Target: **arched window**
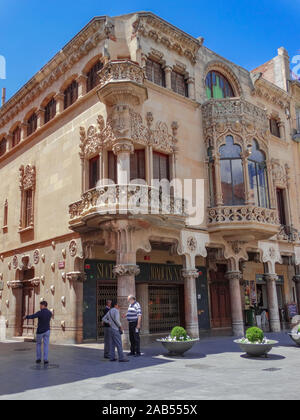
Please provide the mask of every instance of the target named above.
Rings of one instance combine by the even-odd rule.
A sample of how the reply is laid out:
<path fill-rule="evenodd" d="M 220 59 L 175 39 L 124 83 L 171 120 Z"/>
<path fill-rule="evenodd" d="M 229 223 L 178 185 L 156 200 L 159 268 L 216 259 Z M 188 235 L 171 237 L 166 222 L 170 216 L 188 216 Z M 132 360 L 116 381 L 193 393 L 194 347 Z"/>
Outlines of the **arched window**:
<path fill-rule="evenodd" d="M 21 129 L 18 125 L 18 127 L 16 127 L 12 134 L 12 147 L 14 147 L 18 144 L 20 143 L 21 139 Z"/>
<path fill-rule="evenodd" d="M 27 136 L 29 136 L 36 131 L 37 127 L 37 117 L 36 113 L 33 113 L 29 118 L 27 121 Z"/>
<path fill-rule="evenodd" d="M 53 97 L 47 104 L 45 107 L 45 124 L 55 117 L 56 113 L 56 101 Z"/>
<path fill-rule="evenodd" d="M 161 64 L 153 60 L 149 59 L 147 59 L 146 64 L 146 75 L 148 80 L 153 82 L 154 83 L 163 87 L 165 87 L 165 73 Z"/>
<path fill-rule="evenodd" d="M 245 202 L 245 196 L 244 179 L 241 155 L 241 148 L 239 145 L 235 144 L 232 136 L 226 136 L 226 144 L 219 148 L 220 156 L 221 181 L 223 200 L 224 205 L 243 205 Z"/>
<path fill-rule="evenodd" d="M 248 158 L 249 184 L 250 189 L 253 193 L 256 205 L 260 207 L 266 208 L 270 208 L 270 203 L 268 183 L 266 161 L 265 153 L 261 151 L 256 140 L 253 140 L 252 145 L 252 150 L 251 154 Z"/>
<path fill-rule="evenodd" d="M 91 68 L 87 73 L 87 92 L 88 92 L 98 85 L 99 81 L 98 72 L 102 69 L 103 65 L 104 64 L 100 61 L 97 61 Z"/>
<path fill-rule="evenodd" d="M 0 142 L 0 156 L 3 156 L 6 152 L 7 145 L 7 141 L 4 137 Z"/>
<path fill-rule="evenodd" d="M 206 81 L 206 94 L 208 99 L 212 98 L 217 99 L 229 97 L 234 97 L 234 93 L 232 88 L 230 84 L 226 78 L 221 74 L 215 71 L 211 71 L 207 74 Z"/>
<path fill-rule="evenodd" d="M 75 80 L 65 89 L 64 94 L 64 109 L 68 108 L 71 105 L 77 100 L 78 96 L 78 84 Z"/>

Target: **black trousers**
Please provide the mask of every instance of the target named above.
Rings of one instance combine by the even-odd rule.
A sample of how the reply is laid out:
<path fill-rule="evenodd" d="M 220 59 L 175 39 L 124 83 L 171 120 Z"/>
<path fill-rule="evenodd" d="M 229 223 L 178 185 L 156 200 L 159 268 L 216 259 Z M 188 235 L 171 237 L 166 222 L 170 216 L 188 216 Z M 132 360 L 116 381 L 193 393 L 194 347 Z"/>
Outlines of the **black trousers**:
<path fill-rule="evenodd" d="M 139 332 L 136 332 L 137 322 L 138 321 L 134 322 L 129 322 L 129 335 L 131 347 L 131 353 L 134 354 L 140 354 L 140 336 Z"/>

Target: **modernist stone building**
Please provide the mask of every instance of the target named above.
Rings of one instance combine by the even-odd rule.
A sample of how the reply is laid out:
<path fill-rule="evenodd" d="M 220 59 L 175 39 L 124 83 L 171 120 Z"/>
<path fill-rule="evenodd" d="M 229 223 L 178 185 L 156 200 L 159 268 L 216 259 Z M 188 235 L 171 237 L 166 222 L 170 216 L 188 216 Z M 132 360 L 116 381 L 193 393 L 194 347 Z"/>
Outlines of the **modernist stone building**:
<path fill-rule="evenodd" d="M 256 306 L 256 314 L 262 313 L 263 328 L 277 331 L 286 326 L 300 302 L 299 180 L 300 164 L 298 151 L 300 95 L 299 83 L 289 81 L 289 59 L 285 48 L 280 48 L 275 58 L 251 73 L 206 48 L 202 38 L 196 39 L 151 13 L 144 12 L 115 17 L 96 17 L 0 109 L 0 314 L 6 321 L 6 336 L 33 336 L 34 326 L 31 321 L 22 322 L 22 316 L 37 309 L 41 299 L 46 299 L 53 313 L 52 336 L 55 342 L 79 342 L 98 339 L 102 336 L 101 315 L 106 298 L 118 297 L 122 313 L 126 311 L 128 294 L 135 294 L 143 307 L 143 334 L 164 334 L 177 324 L 185 326 L 191 335 L 197 337 L 202 330 L 229 329 L 236 335 L 243 334 L 245 325 L 252 323 L 250 307 Z M 204 180 L 204 195 L 201 181 L 194 189 L 193 198 L 200 195 L 205 216 L 197 221 L 188 214 L 189 202 L 181 197 L 177 181 L 168 194 L 152 180 Z M 135 212 L 131 200 L 138 192 L 140 212 Z M 152 212 L 145 198 L 153 199 Z"/>

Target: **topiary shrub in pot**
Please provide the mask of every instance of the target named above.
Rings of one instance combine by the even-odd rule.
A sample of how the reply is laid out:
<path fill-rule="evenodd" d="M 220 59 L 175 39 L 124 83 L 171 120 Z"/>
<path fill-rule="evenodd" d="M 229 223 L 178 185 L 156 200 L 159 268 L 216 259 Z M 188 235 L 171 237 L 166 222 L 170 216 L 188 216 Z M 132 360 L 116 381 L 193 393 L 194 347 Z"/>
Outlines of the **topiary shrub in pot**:
<path fill-rule="evenodd" d="M 177 326 L 172 329 L 172 330 L 169 336 L 165 338 L 159 339 L 157 341 L 162 343 L 162 344 L 168 351 L 170 356 L 183 356 L 183 354 L 192 348 L 195 343 L 200 340 L 196 339 L 189 337 L 186 331 L 183 327 Z"/>
<path fill-rule="evenodd" d="M 290 331 L 289 335 L 293 341 L 294 341 L 296 345 L 300 347 L 300 325 L 297 325 L 297 326 L 293 328 L 291 332 Z"/>
<path fill-rule="evenodd" d="M 274 345 L 278 343 L 277 341 L 273 340 L 269 340 L 264 337 L 264 332 L 260 328 L 254 327 L 250 327 L 246 333 L 246 337 L 235 341 L 240 346 L 241 350 L 247 353 L 247 355 L 255 357 L 262 356 L 268 357 L 266 356 L 271 350 Z"/>

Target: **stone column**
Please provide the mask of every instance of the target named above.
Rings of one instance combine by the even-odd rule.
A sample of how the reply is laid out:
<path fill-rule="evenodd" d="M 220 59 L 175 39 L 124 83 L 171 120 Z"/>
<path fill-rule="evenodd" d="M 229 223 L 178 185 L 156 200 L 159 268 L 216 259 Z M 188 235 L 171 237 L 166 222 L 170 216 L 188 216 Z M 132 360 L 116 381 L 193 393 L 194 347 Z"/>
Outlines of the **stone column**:
<path fill-rule="evenodd" d="M 195 79 L 192 77 L 187 79 L 188 89 L 188 97 L 193 100 L 195 100 Z"/>
<path fill-rule="evenodd" d="M 136 287 L 136 294 L 137 300 L 140 304 L 142 309 L 142 324 L 141 331 L 143 335 L 147 335 L 150 333 L 149 322 L 149 292 L 148 283 L 143 283 L 141 284 L 137 284 Z"/>
<path fill-rule="evenodd" d="M 217 150 L 214 154 L 213 159 L 214 157 L 215 176 L 216 197 L 216 206 L 222 206 L 223 204 L 223 198 L 221 185 L 221 181 L 220 162 L 220 155 L 218 151 Z"/>
<path fill-rule="evenodd" d="M 232 325 L 233 335 L 238 337 L 244 335 L 244 325 L 242 305 L 241 294 L 240 284 L 241 276 L 241 271 L 230 271 L 226 273 L 226 277 L 229 281 L 231 307 Z"/>
<path fill-rule="evenodd" d="M 40 108 L 37 112 L 37 129 L 38 129 L 43 126 L 44 122 L 45 114 L 45 110 L 44 108 Z"/>
<path fill-rule="evenodd" d="M 265 273 L 267 274 L 263 274 L 267 284 L 268 307 L 270 322 L 270 327 L 272 332 L 279 332 L 281 331 L 278 302 L 276 286 L 277 274 Z"/>
<path fill-rule="evenodd" d="M 82 74 L 76 80 L 78 84 L 78 98 L 82 97 L 83 96 L 87 93 L 87 76 L 86 76 Z"/>
<path fill-rule="evenodd" d="M 285 138 L 285 127 L 284 123 L 280 121 L 278 124 L 279 128 L 280 138 L 284 140 Z"/>
<path fill-rule="evenodd" d="M 27 130 L 28 124 L 24 122 L 23 123 L 22 122 L 20 126 L 21 132 L 21 141 L 23 141 L 27 136 Z"/>
<path fill-rule="evenodd" d="M 126 142 L 122 142 L 116 143 L 113 147 L 113 151 L 117 157 L 117 184 L 122 185 L 126 185 L 129 183 L 130 179 L 130 155 L 133 151 L 133 145 L 129 142 L 124 141 Z"/>
<path fill-rule="evenodd" d="M 117 277 L 117 299 L 119 304 L 121 321 L 124 332 L 122 338 L 124 349 L 129 349 L 130 347 L 129 336 L 128 323 L 126 319 L 126 316 L 128 308 L 128 296 L 131 295 L 136 296 L 135 285 L 135 276 L 139 274 L 140 270 L 138 266 L 134 264 L 119 264 L 114 267 L 114 273 Z"/>
<path fill-rule="evenodd" d="M 57 115 L 62 113 L 64 110 L 64 94 L 61 92 L 59 92 L 54 98 L 56 102 L 56 113 Z"/>
<path fill-rule="evenodd" d="M 172 68 L 170 66 L 166 66 L 164 69 L 165 73 L 165 78 L 166 88 L 170 89 L 172 88 L 171 83 L 171 78 Z"/>
<path fill-rule="evenodd" d="M 254 199 L 253 201 L 254 195 L 253 198 L 251 193 L 250 186 L 249 178 L 248 163 L 248 159 L 249 153 L 248 151 L 242 154 L 243 170 L 244 179 L 245 193 L 245 204 L 247 205 L 251 204 L 250 205 L 254 204 Z"/>
<path fill-rule="evenodd" d="M 197 307 L 196 284 L 195 280 L 200 275 L 196 269 L 182 269 L 182 275 L 184 278 L 184 289 L 185 311 L 185 320 L 187 333 L 194 338 L 198 338 L 199 336 L 198 312 Z"/>
<path fill-rule="evenodd" d="M 78 344 L 83 342 L 83 313 L 82 309 L 83 295 L 83 283 L 85 279 L 85 273 L 77 271 L 73 272 L 67 273 L 66 277 L 70 284 L 69 293 L 69 301 L 66 302 L 66 314 L 62 315 L 67 319 L 61 320 L 66 322 L 66 328 L 70 335 L 67 339 Z"/>
<path fill-rule="evenodd" d="M 298 306 L 299 313 L 300 311 L 300 274 L 296 274 L 293 279 L 294 283 L 295 281 L 296 289 L 296 294 Z"/>

